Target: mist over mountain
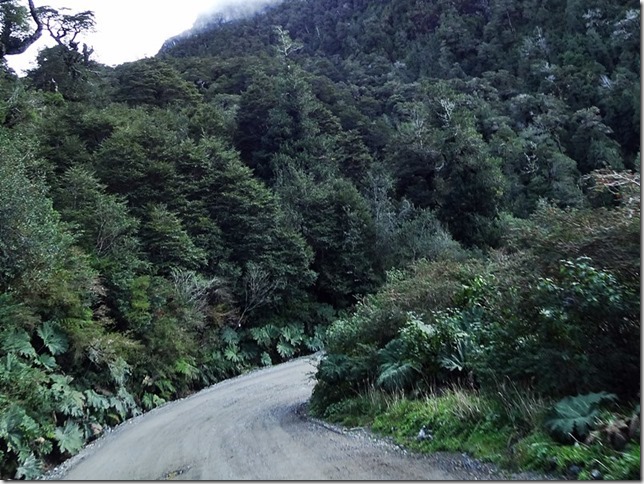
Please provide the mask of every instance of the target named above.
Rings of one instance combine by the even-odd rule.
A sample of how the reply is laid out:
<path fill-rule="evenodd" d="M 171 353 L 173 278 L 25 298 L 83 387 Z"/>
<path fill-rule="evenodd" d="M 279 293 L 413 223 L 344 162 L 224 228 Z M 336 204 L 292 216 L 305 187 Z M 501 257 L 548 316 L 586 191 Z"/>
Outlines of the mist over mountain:
<path fill-rule="evenodd" d="M 225 23 L 263 13 L 272 6 L 285 0 L 244 0 L 242 3 L 237 0 L 221 0 L 212 11 L 201 14 L 197 19 L 193 26 L 188 30 L 167 40 L 159 51 L 161 52 L 175 45 L 178 40 L 218 27 Z"/>

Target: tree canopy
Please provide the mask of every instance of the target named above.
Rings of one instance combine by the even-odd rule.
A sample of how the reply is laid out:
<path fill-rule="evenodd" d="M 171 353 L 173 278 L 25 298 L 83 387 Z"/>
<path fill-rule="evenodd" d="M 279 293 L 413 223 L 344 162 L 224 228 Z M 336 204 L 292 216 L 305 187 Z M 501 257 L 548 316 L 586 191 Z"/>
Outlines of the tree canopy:
<path fill-rule="evenodd" d="M 57 44 L 38 53 L 37 66 L 20 79 L 2 61 L 0 83 L 0 475 L 32 479 L 94 438 L 107 426 L 258 365 L 268 365 L 326 347 L 329 357 L 321 368 L 314 404 L 322 414 L 368 388 L 419 395 L 433 385 L 485 384 L 504 377 L 553 399 L 569 392 L 611 391 L 628 401 L 639 391 L 639 332 L 640 12 L 633 0 L 554 1 L 284 0 L 254 15 L 204 21 L 189 35 L 169 40 L 156 56 L 110 68 L 93 61 L 91 46 L 79 46 L 80 33 L 95 27 L 94 14 L 0 0 L 0 61 L 24 51 L 46 32 Z"/>

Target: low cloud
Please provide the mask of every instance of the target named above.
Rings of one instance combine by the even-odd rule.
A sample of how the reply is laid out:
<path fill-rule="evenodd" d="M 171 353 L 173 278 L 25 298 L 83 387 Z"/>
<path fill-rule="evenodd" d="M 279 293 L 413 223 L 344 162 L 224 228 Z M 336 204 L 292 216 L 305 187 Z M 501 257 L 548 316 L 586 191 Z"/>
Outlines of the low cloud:
<path fill-rule="evenodd" d="M 280 3 L 284 0 L 246 0 L 242 1 L 236 0 L 220 0 L 209 12 L 199 16 L 191 30 L 198 31 L 206 29 L 214 25 L 237 19 L 251 16 L 262 11 L 268 7 Z"/>

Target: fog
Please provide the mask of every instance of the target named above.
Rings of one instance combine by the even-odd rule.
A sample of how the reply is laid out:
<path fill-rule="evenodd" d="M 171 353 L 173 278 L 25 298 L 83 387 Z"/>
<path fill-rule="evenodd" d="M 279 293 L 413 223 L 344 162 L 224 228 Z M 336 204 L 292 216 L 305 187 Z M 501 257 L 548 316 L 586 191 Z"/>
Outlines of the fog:
<path fill-rule="evenodd" d="M 95 31 L 87 34 L 80 40 L 94 48 L 93 59 L 106 65 L 116 65 L 156 55 L 166 40 L 195 31 L 199 31 L 211 25 L 236 18 L 250 15 L 282 0 L 185 0 L 181 2 L 175 2 L 148 0 L 35 0 L 36 6 L 48 5 L 54 8 L 69 8 L 70 12 L 92 10 L 95 14 L 96 26 Z M 8 65 L 21 75 L 28 69 L 35 67 L 35 60 L 39 49 L 55 45 L 45 32 L 41 39 L 22 55 L 6 57 Z"/>
<path fill-rule="evenodd" d="M 169 39 L 164 43 L 163 48 L 171 46 L 174 41 L 211 28 L 216 28 L 217 25 L 237 19 L 248 17 L 261 12 L 268 8 L 285 0 L 219 0 L 214 7 L 198 16 L 191 28 Z"/>

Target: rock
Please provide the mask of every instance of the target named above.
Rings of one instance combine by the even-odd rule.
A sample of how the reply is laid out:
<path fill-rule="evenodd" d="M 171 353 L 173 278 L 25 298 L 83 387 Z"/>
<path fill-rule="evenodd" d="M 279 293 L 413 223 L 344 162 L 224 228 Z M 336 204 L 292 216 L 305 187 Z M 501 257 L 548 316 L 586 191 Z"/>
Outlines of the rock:
<path fill-rule="evenodd" d="M 431 430 L 426 429 L 425 425 L 420 430 L 417 436 L 417 441 L 433 440 L 433 437 L 431 433 Z"/>
<path fill-rule="evenodd" d="M 578 476 L 582 469 L 579 466 L 575 465 L 570 465 L 567 470 L 568 474 L 575 478 Z"/>
<path fill-rule="evenodd" d="M 599 470 L 595 469 L 591 471 L 591 478 L 594 480 L 602 480 L 603 478 L 603 476 Z"/>
<path fill-rule="evenodd" d="M 93 436 L 95 437 L 99 435 L 103 432 L 103 428 L 100 424 L 96 423 L 91 423 L 90 426 Z"/>
<path fill-rule="evenodd" d="M 551 472 L 556 470 L 557 466 L 557 460 L 553 457 L 552 457 L 548 459 L 547 464 L 547 470 Z"/>

